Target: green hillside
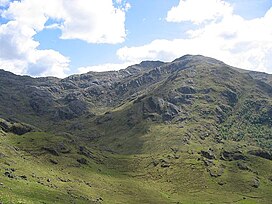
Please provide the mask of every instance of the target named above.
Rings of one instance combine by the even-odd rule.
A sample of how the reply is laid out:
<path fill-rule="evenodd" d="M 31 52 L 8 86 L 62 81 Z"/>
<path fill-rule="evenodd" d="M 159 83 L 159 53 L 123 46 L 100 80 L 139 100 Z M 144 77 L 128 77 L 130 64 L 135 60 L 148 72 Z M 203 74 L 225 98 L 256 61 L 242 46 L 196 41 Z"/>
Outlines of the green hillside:
<path fill-rule="evenodd" d="M 0 203 L 135 203 L 261 203 L 266 204 L 272 202 L 272 100 L 271 75 L 234 68 L 214 59 L 202 56 L 186 55 L 169 63 L 146 61 L 119 71 L 92 73 L 71 76 L 64 79 L 52 78 L 33 78 L 26 76 L 19 76 L 0 70 Z"/>

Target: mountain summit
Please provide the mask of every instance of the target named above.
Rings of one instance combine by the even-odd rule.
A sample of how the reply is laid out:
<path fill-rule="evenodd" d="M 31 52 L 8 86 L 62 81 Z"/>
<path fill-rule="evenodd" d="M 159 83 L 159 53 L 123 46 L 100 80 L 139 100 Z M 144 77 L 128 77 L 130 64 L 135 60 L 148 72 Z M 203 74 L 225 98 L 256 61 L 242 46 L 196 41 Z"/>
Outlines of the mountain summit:
<path fill-rule="evenodd" d="M 167 203 L 270 203 L 272 199 L 272 98 L 271 75 L 265 73 L 253 72 L 235 68 L 215 59 L 198 55 L 186 55 L 171 62 L 145 61 L 122 70 L 105 72 L 90 72 L 61 79 L 52 77 L 34 78 L 27 76 L 18 76 L 0 69 L 0 162 L 2 170 L 0 188 L 4 187 L 0 199 L 5 203 L 38 203 Z"/>

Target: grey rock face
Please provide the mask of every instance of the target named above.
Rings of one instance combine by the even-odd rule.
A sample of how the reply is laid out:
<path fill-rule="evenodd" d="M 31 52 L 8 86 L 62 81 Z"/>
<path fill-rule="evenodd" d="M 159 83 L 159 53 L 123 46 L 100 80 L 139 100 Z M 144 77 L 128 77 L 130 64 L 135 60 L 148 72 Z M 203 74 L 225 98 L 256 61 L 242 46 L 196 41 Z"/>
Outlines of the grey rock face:
<path fill-rule="evenodd" d="M 239 160 L 244 160 L 248 159 L 241 153 L 243 152 L 237 151 L 228 151 L 224 150 L 221 154 L 221 159 L 224 160 L 228 161 Z"/>
<path fill-rule="evenodd" d="M 261 150 L 261 149 L 259 150 L 253 150 L 249 151 L 249 154 L 264 158 L 265 159 L 272 160 L 272 154 L 269 152 L 265 150 Z"/>
<path fill-rule="evenodd" d="M 146 99 L 144 103 L 144 112 L 147 117 L 152 113 L 155 113 L 161 116 L 163 120 L 164 121 L 168 121 L 172 119 L 179 114 L 180 110 L 179 107 L 173 104 L 168 102 L 161 98 L 155 97 L 150 97 Z"/>
<path fill-rule="evenodd" d="M 205 151 L 206 150 L 201 150 L 200 154 L 204 157 L 208 159 L 215 159 L 215 155 L 214 154 L 211 150 Z"/>

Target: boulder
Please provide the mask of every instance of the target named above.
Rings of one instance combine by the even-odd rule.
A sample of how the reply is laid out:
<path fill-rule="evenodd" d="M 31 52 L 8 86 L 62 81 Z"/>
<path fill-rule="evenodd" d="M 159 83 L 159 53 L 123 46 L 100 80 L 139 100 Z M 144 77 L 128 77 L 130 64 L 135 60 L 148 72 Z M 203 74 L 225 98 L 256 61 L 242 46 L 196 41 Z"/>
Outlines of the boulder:
<path fill-rule="evenodd" d="M 0 118 L 0 129 L 1 129 L 6 132 L 10 132 L 18 135 L 22 135 L 28 132 L 30 132 L 34 130 L 34 128 L 29 125 L 18 122 L 9 122 L 5 120 Z"/>
<path fill-rule="evenodd" d="M 221 186 L 226 184 L 227 183 L 223 181 L 219 181 L 218 184 L 221 185 Z"/>
<path fill-rule="evenodd" d="M 5 174 L 4 175 L 9 178 L 15 178 L 15 177 L 11 172 L 7 171 L 3 173 Z"/>
<path fill-rule="evenodd" d="M 161 165 L 162 168 L 169 168 L 170 166 L 170 164 L 168 163 L 163 162 Z"/>
<path fill-rule="evenodd" d="M 252 150 L 248 152 L 250 154 L 256 156 L 261 157 L 265 159 L 272 160 L 272 154 L 269 152 L 268 151 L 259 149 L 260 150 Z"/>
<path fill-rule="evenodd" d="M 237 167 L 241 170 L 244 170 L 251 171 L 250 167 L 246 164 L 247 163 L 241 162 L 240 161 L 237 163 Z"/>
<path fill-rule="evenodd" d="M 48 160 L 53 164 L 58 164 L 58 162 L 56 160 L 52 159 Z"/>
<path fill-rule="evenodd" d="M 182 93 L 183 94 L 195 94 L 196 93 L 196 89 L 195 91 L 194 87 L 190 86 L 184 86 L 179 88 L 178 87 L 178 92 Z"/>
<path fill-rule="evenodd" d="M 207 159 L 203 159 L 204 165 L 208 167 L 209 166 L 213 166 L 214 164 L 213 160 Z"/>
<path fill-rule="evenodd" d="M 158 160 L 154 160 L 150 163 L 153 164 L 154 168 L 155 167 L 161 162 Z"/>
<path fill-rule="evenodd" d="M 21 179 L 27 180 L 27 176 L 25 175 L 19 176 Z"/>
<path fill-rule="evenodd" d="M 208 151 L 202 150 L 201 150 L 200 154 L 204 157 L 208 159 L 215 159 L 215 155 L 214 155 L 213 151 L 209 150 Z"/>
<path fill-rule="evenodd" d="M 3 131 L 7 132 L 10 126 L 10 123 L 5 120 L 0 118 L 0 127 Z"/>
<path fill-rule="evenodd" d="M 0 159 L 5 157 L 6 155 L 1 152 L 0 153 Z"/>
<path fill-rule="evenodd" d="M 84 158 L 81 158 L 77 159 L 77 163 L 78 162 L 81 164 L 85 164 L 83 165 L 87 164 L 87 160 Z"/>
<path fill-rule="evenodd" d="M 221 154 L 221 160 L 229 161 L 238 160 L 247 160 L 247 158 L 241 153 L 243 152 L 237 151 L 228 151 L 224 150 Z"/>
<path fill-rule="evenodd" d="M 42 147 L 42 150 L 44 150 L 51 154 L 55 156 L 59 156 L 61 154 L 53 147 Z"/>
<path fill-rule="evenodd" d="M 224 169 L 221 167 L 212 167 L 208 169 L 208 171 L 211 177 L 218 177 L 222 176 L 223 172 L 224 174 Z"/>
<path fill-rule="evenodd" d="M 66 146 L 63 142 L 61 142 L 56 145 L 56 150 L 60 152 L 61 153 L 66 154 L 71 152 L 71 149 Z"/>
<path fill-rule="evenodd" d="M 255 188 L 258 188 L 260 185 L 260 180 L 258 178 L 254 178 L 252 181 L 251 186 Z"/>

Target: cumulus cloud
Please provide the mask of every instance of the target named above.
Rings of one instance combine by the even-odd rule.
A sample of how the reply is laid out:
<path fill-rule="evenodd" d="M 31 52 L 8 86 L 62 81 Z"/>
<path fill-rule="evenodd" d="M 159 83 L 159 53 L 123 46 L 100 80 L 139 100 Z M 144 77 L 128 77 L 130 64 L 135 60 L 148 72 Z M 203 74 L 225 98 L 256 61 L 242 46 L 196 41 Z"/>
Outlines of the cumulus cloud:
<path fill-rule="evenodd" d="M 272 60 L 271 56 L 272 50 L 272 8 L 269 9 L 263 17 L 247 20 L 238 15 L 235 15 L 232 11 L 231 5 L 218 0 L 205 0 L 197 1 L 202 5 L 201 9 L 203 10 L 211 8 L 216 8 L 215 4 L 222 7 L 223 12 L 219 15 L 215 10 L 211 9 L 209 14 L 204 13 L 198 16 L 193 14 L 198 13 L 199 4 L 197 5 L 195 0 L 181 0 L 178 7 L 174 7 L 168 12 L 167 19 L 175 22 L 190 21 L 195 24 L 204 23 L 200 25 L 195 29 L 187 31 L 186 36 L 172 40 L 158 39 L 153 41 L 146 45 L 133 47 L 122 47 L 117 52 L 118 57 L 122 60 L 136 61 L 140 61 L 148 59 L 150 60 L 154 59 L 170 61 L 185 54 L 200 54 L 216 58 L 225 62 L 231 65 L 247 69 L 272 73 Z M 185 11 L 183 9 L 190 9 Z"/>
<path fill-rule="evenodd" d="M 14 19 L 23 24 L 29 26 L 37 31 L 43 30 L 45 24 L 49 18 L 57 21 L 57 23 L 62 32 L 61 38 L 66 39 L 78 39 L 86 41 L 90 43 L 111 43 L 113 44 L 123 42 L 126 35 L 125 30 L 125 14 L 126 4 L 122 5 L 118 8 L 114 7 L 112 0 L 72 0 L 68 1 L 62 0 L 49 0 L 45 1 L 41 0 L 24 0 L 20 1 L 16 1 L 10 4 L 9 8 L 3 12 L 2 16 L 9 19 Z"/>
<path fill-rule="evenodd" d="M 0 67 L 6 70 L 11 71 L 17 74 L 30 74 L 33 76 L 46 76 L 51 75 L 55 76 L 64 77 L 69 65 L 69 59 L 65 57 L 58 52 L 53 50 L 41 50 L 37 49 L 39 43 L 33 40 L 33 36 L 37 33 L 34 29 L 29 26 L 24 24 L 20 24 L 20 22 L 14 20 L 0 26 Z M 34 71 L 33 69 L 37 69 Z"/>
<path fill-rule="evenodd" d="M 227 15 L 230 15 L 233 11 L 233 10 L 229 3 L 227 3 L 221 0 L 200 0 L 202 1 L 196 0 L 180 0 L 179 5 L 177 6 L 172 7 L 170 11 L 169 10 L 167 16 L 166 20 L 170 22 L 175 22 L 190 21 L 196 24 L 199 24 L 205 21 L 210 20 L 214 20 L 218 18 L 219 17 L 223 17 Z"/>
<path fill-rule="evenodd" d="M 7 19 L 8 23 L 0 24 L 0 64 L 2 68 L 12 71 L 18 74 L 31 74 L 35 76 L 53 75 L 63 77 L 69 66 L 69 58 L 54 50 L 40 50 L 38 47 L 40 43 L 34 40 L 35 35 L 45 29 L 61 29 L 61 39 L 77 39 L 85 41 L 89 43 L 107 43 L 114 44 L 123 42 L 126 36 L 125 27 L 125 12 L 129 7 L 127 3 L 122 3 L 117 7 L 115 7 L 112 0 L 72 0 L 68 1 L 62 0 L 28 0 L 14 1 L 10 3 L 4 0 L 0 0 L 0 5 L 4 8 L 0 13 L 1 17 Z M 49 22 L 53 22 L 51 25 L 45 25 Z"/>
<path fill-rule="evenodd" d="M 122 9 L 126 11 L 131 8 L 130 2 L 129 4 L 126 0 L 115 0 L 116 3 L 120 5 L 118 6 L 121 6 Z"/>
<path fill-rule="evenodd" d="M 8 5 L 9 4 L 9 0 L 0 0 L 0 7 L 4 7 Z"/>
<path fill-rule="evenodd" d="M 68 1 L 63 1 L 64 15 L 63 17 L 64 21 L 61 28 L 62 32 L 61 38 L 66 39 L 80 39 L 86 41 L 90 43 L 109 43 L 113 44 L 120 43 L 124 41 L 126 35 L 125 30 L 125 13 L 123 9 L 114 7 L 111 0 L 91 0 L 93 1 L 85 0 L 77 0 L 72 2 Z"/>
<path fill-rule="evenodd" d="M 108 63 L 97 65 L 83 67 L 79 67 L 77 71 L 79 72 L 77 73 L 86 73 L 92 71 L 100 72 L 105 71 L 110 71 L 124 69 L 131 65 L 137 64 L 135 63 L 137 62 L 126 62 L 122 63 Z"/>

